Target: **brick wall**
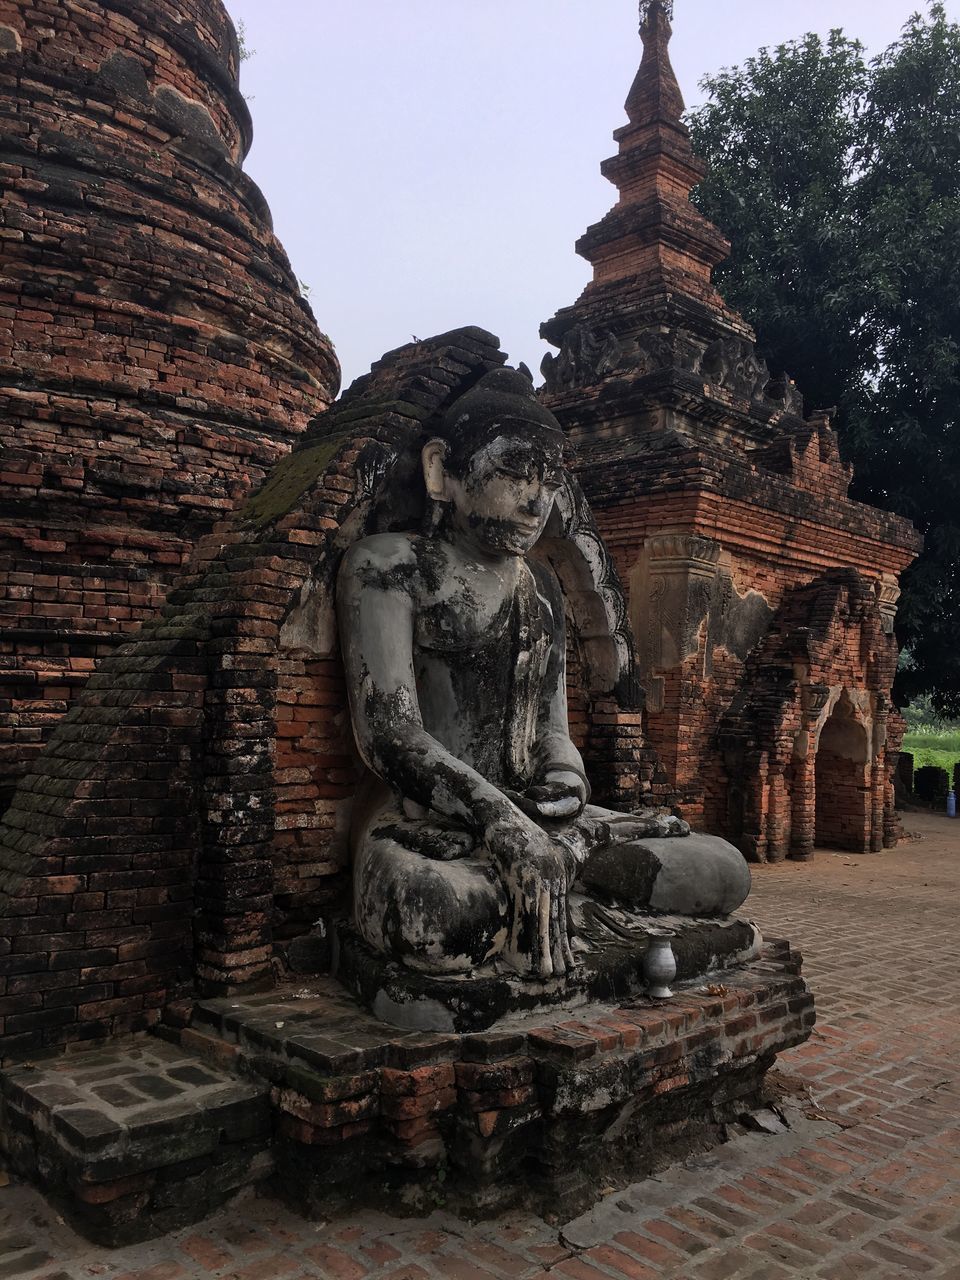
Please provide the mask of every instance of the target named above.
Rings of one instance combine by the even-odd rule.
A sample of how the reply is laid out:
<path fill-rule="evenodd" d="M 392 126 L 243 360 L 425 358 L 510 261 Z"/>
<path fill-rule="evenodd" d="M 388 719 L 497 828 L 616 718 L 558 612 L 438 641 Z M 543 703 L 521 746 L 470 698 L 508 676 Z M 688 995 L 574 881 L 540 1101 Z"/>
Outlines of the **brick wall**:
<path fill-rule="evenodd" d="M 0 805 L 98 662 L 155 611 L 201 537 L 238 505 L 337 392 L 339 373 L 329 341 L 319 331 L 273 230 L 264 197 L 239 167 L 252 140 L 249 113 L 237 86 L 238 48 L 233 28 L 220 0 L 0 0 L 0 180 L 3 186 L 0 261 Z"/>
<path fill-rule="evenodd" d="M 763 641 L 748 658 L 741 676 L 741 696 L 732 700 L 722 714 L 708 766 L 706 809 L 709 822 L 738 841 L 747 853 L 755 858 L 810 857 L 816 844 L 869 853 L 890 844 L 899 832 L 893 818 L 893 776 L 902 732 L 887 695 L 896 669 L 897 644 L 886 628 L 873 585 L 854 569 L 832 571 L 786 594 Z M 736 798 L 737 812 L 731 810 L 731 791 Z"/>
<path fill-rule="evenodd" d="M 193 566 L 137 637 L 105 659 L 16 792 L 0 830 L 0 910 L 6 927 L 0 945 L 0 1055 L 9 1057 L 151 1024 L 161 1008 L 193 985 L 212 992 L 270 985 L 286 942 L 306 932 L 321 913 L 344 900 L 348 815 L 358 776 L 337 644 L 332 587 L 344 548 L 368 530 L 411 527 L 411 473 L 431 423 L 452 399 L 505 359 L 491 335 L 470 328 L 389 354 L 327 411 L 231 521 L 218 526 L 200 545 Z M 656 797 L 663 781 L 642 736 L 623 597 L 585 506 L 574 488 L 567 538 L 557 529 L 543 552 L 577 578 L 579 609 L 589 597 L 588 627 L 570 602 L 571 651 L 575 654 L 575 719 L 599 797 L 630 801 Z M 588 592 L 586 553 L 594 566 Z"/>

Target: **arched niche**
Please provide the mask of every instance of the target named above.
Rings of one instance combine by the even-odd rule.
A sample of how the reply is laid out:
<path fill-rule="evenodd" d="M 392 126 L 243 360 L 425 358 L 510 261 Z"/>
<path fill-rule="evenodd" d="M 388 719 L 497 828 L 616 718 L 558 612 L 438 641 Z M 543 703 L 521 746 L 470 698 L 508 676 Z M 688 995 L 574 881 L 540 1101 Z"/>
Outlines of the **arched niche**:
<path fill-rule="evenodd" d="M 843 689 L 822 723 L 817 739 L 815 762 L 815 844 L 821 847 L 861 852 L 869 848 L 872 764 L 874 755 L 872 720 L 863 704 L 864 698 Z"/>
<path fill-rule="evenodd" d="M 543 535 L 532 554 L 550 566 L 560 582 L 565 601 L 568 629 L 577 651 L 585 696 L 613 698 L 623 710 L 641 709 L 644 697 L 637 682 L 635 650 L 623 589 L 578 483 L 568 474 Z"/>

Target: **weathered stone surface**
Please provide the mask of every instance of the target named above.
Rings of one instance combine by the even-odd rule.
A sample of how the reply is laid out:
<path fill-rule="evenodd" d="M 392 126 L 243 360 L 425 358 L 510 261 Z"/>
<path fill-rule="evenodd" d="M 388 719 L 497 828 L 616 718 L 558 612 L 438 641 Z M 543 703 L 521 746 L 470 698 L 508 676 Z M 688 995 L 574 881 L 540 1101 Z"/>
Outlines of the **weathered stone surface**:
<path fill-rule="evenodd" d="M 259 495 L 210 541 L 137 641 L 106 659 L 18 791 L 0 826 L 0 911 L 13 953 L 0 957 L 0 986 L 17 976 L 0 1013 L 0 1055 L 13 1060 L 71 1041 L 143 1029 L 195 980 L 217 989 L 272 985 L 274 948 L 302 935 L 342 887 L 346 847 L 343 815 L 357 783 L 329 591 L 344 549 L 339 527 L 372 520 L 374 497 L 406 438 L 421 436 L 421 422 L 397 410 L 397 390 L 434 369 L 435 407 L 441 413 L 454 388 L 503 362 L 495 338 L 481 330 L 466 329 L 393 352 L 316 422 L 301 446 L 280 463 Z M 310 627 L 312 650 L 289 632 L 303 613 L 320 620 Z M 65 975 L 57 992 L 49 984 L 52 970 Z"/>
<path fill-rule="evenodd" d="M 567 908 L 576 881 L 588 895 L 595 884 L 638 911 L 727 916 L 746 900 L 751 880 L 740 851 L 721 839 L 690 836 L 688 826 L 667 813 L 620 813 L 588 804 L 590 787 L 583 759 L 570 734 L 565 616 L 592 587 L 596 633 L 602 634 L 604 581 L 619 596 L 612 573 L 600 572 L 577 543 L 569 514 L 577 508 L 577 491 L 564 466 L 563 437 L 555 417 L 538 403 L 526 369 L 490 371 L 433 422 L 419 458 L 423 513 L 408 526 L 362 538 L 346 554 L 337 579 L 337 612 L 354 735 L 366 772 L 351 819 L 352 927 L 373 951 L 413 972 L 416 995 L 406 999 L 407 979 L 380 977 L 346 935 L 340 942 L 340 970 L 383 1019 L 428 1028 L 485 1027 L 498 1009 L 590 993 L 591 964 L 573 950 L 588 943 Z M 632 685 L 633 650 L 628 638 L 623 655 L 612 646 L 605 680 L 611 694 Z M 482 973 L 492 966 L 532 981 L 533 989 Z M 420 977 L 460 977 L 444 1003 L 444 982 L 416 983 Z M 568 572 L 575 555 L 581 556 L 579 582 Z M 603 567 L 607 556 L 595 535 L 595 556 Z M 472 987 L 483 987 L 484 999 L 474 1001 Z M 593 713 L 598 731 L 608 717 Z"/>
<path fill-rule="evenodd" d="M 334 1204 L 363 1199 L 382 1207 L 394 1196 L 408 1205 L 430 1195 L 440 1168 L 449 1204 L 485 1211 L 511 1203 L 570 1210 L 590 1204 L 601 1181 L 661 1166 L 670 1156 L 717 1139 L 720 1124 L 754 1105 L 771 1055 L 806 1038 L 813 1020 L 812 1000 L 798 974 L 800 958 L 783 942 L 767 944 L 762 960 L 681 988 L 670 1002 L 637 1000 L 509 1017 L 506 1026 L 470 1035 L 394 1031 L 366 1014 L 328 979 L 263 995 L 204 1001 L 164 1030 L 180 1047 L 147 1038 L 58 1060 L 37 1070 L 10 1069 L 2 1077 L 8 1149 L 18 1168 L 43 1182 L 84 1232 L 111 1243 L 171 1229 L 206 1213 L 246 1180 L 262 1180 L 276 1164 L 273 1188 L 308 1211 L 328 1213 Z M 267 1092 L 276 1121 L 272 1145 L 266 1146 L 264 1119 Z M 224 1076 L 225 1061 L 241 1079 Z"/>
<path fill-rule="evenodd" d="M 519 1202 L 555 1210 L 589 1204 L 600 1179 L 659 1166 L 691 1144 L 716 1141 L 719 1124 L 755 1104 L 765 1070 L 780 1049 L 806 1040 L 813 1022 L 813 1001 L 799 975 L 799 956 L 783 941 L 766 944 L 762 959 L 684 986 L 671 1001 L 595 1002 L 583 1008 L 514 1015 L 490 1031 L 464 1035 L 392 1030 L 359 1009 L 335 982 L 319 980 L 268 995 L 199 1002 L 182 1042 L 216 1062 L 224 1045 L 236 1051 L 236 1066 L 269 1082 L 280 1118 L 274 1187 L 308 1212 L 328 1213 L 332 1204 L 367 1198 L 380 1206 L 393 1195 L 408 1205 L 430 1191 L 437 1169 L 443 1169 L 447 1202 L 482 1210 Z M 304 1029 L 312 1024 L 330 1028 L 327 1054 L 311 1054 Z"/>
<path fill-rule="evenodd" d="M 149 1237 L 205 1217 L 241 1187 L 264 1179 L 271 1172 L 271 1123 L 267 1085 L 231 1077 L 180 1048 L 157 1040 L 141 1039 L 36 1066 L 10 1069 L 0 1074 L 0 1093 L 5 1121 L 3 1152 L 13 1168 L 39 1182 L 82 1233 L 110 1246 Z"/>
<path fill-rule="evenodd" d="M 682 840 L 645 837 L 632 842 L 629 850 L 605 845 L 588 856 L 581 874 L 584 884 L 622 902 L 647 902 L 652 910 L 695 916 L 706 914 L 725 915 L 739 907 L 749 893 L 750 874 L 739 851 L 722 838 L 691 832 Z"/>
<path fill-rule="evenodd" d="M 337 977 L 379 1021 L 410 1030 L 470 1032 L 495 1027 L 504 1017 L 541 1011 L 551 1017 L 558 1006 L 574 1012 L 590 1005 L 644 993 L 643 960 L 650 932 L 669 927 L 675 935 L 672 942 L 681 980 L 690 980 L 738 966 L 757 956 L 761 940 L 753 924 L 738 919 L 693 919 L 675 915 L 651 916 L 609 900 L 602 904 L 575 892 L 570 899 L 571 924 L 577 943 L 577 968 L 563 979 L 533 980 L 522 978 L 506 964 L 492 963 L 463 975 L 436 975 L 414 971 L 371 949 L 349 925 L 338 929 Z"/>

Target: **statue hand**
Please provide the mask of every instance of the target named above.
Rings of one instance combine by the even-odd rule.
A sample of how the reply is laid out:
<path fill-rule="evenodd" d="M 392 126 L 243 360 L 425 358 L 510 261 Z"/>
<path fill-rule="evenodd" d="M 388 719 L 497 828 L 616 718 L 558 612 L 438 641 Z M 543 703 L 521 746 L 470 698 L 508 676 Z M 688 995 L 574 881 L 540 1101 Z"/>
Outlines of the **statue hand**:
<path fill-rule="evenodd" d="M 546 820 L 569 820 L 579 816 L 587 801 L 587 786 L 579 774 L 567 770 L 557 769 L 548 771 L 539 785 L 529 788 L 524 797 L 524 810 L 535 817 Z"/>
<path fill-rule="evenodd" d="M 530 972 L 542 978 L 563 976 L 575 963 L 569 941 L 567 914 L 568 879 L 564 854 L 536 824 L 521 820 L 494 822 L 484 834 L 484 842 L 499 870 L 512 905 L 509 936 L 503 955 L 519 972 Z"/>

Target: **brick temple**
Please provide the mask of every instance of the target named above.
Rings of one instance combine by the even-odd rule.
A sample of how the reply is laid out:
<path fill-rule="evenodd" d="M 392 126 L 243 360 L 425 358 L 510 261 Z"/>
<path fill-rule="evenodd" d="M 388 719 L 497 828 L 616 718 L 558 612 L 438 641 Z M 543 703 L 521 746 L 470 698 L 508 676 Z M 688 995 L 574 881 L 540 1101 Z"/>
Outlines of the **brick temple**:
<path fill-rule="evenodd" d="M 243 1186 L 259 1182 L 320 1215 L 364 1193 L 378 1205 L 439 1184 L 481 1212 L 520 1202 L 556 1209 L 588 1203 L 607 1171 L 632 1175 L 719 1139 L 726 1123 L 757 1104 L 777 1053 L 808 1038 L 815 1017 L 796 951 L 737 919 L 693 919 L 681 990 L 665 1004 L 610 984 L 578 1004 L 517 1005 L 514 1022 L 429 1032 L 379 1017 L 375 1000 L 342 984 L 340 931 L 350 920 L 348 829 L 359 778 L 333 610 L 333 586 L 346 546 L 368 532 L 415 528 L 420 452 L 453 402 L 508 359 L 494 335 L 470 326 L 389 352 L 335 402 L 336 358 L 302 302 L 260 195 L 239 170 L 250 128 L 236 85 L 237 43 L 220 0 L 0 3 L 0 89 L 19 105 L 2 160 L 8 183 L 2 281 L 16 350 L 3 356 L 5 507 L 7 745 L 20 776 L 0 825 L 0 1146 L 14 1170 L 40 1183 L 84 1232 L 111 1245 L 195 1222 Z M 621 206 L 580 242 L 597 273 L 582 299 L 545 328 L 561 352 L 547 367 L 547 396 L 581 454 L 537 549 L 558 572 L 569 606 L 572 725 L 596 794 L 623 808 L 679 796 L 684 813 L 729 832 L 756 858 L 808 851 L 816 837 L 868 849 L 892 834 L 889 785 L 895 579 L 918 545 L 909 525 L 853 503 L 827 416 L 804 420 L 795 388 L 768 378 L 747 326 L 721 303 L 709 280 L 727 245 L 687 201 L 697 176 L 666 51 L 669 26 L 657 0 L 644 21 L 645 56 L 609 173 L 623 193 Z M 818 813 L 815 781 L 829 767 L 836 803 Z M 722 953 L 718 933 L 745 930 L 752 944 Z"/>
<path fill-rule="evenodd" d="M 576 246 L 595 273 L 580 298 L 541 327 L 560 354 L 544 358 L 545 399 L 577 447 L 579 477 L 626 588 L 646 699 L 646 729 L 685 818 L 729 838 L 754 860 L 810 856 L 816 844 L 866 853 L 897 842 L 892 781 L 903 725 L 889 697 L 899 653 L 893 633 L 899 578 L 922 544 L 910 522 L 849 499 L 851 468 L 843 462 L 828 411 L 804 415 L 802 396 L 787 376 L 773 378 L 757 352 L 753 331 L 719 296 L 710 277 L 731 246 L 688 200 L 704 173 L 681 118 L 685 105 L 667 52 L 671 31 L 666 4 L 654 0 L 643 7 L 643 61 L 625 104 L 629 122 L 614 133 L 620 149 L 601 169 L 619 191 L 618 203 Z"/>
<path fill-rule="evenodd" d="M 4 185 L 0 257 L 0 809 L 97 662 L 155 612 L 201 536 L 241 502 L 337 392 L 340 371 L 328 339 L 320 333 L 273 231 L 264 197 L 240 167 L 253 139 L 249 113 L 238 87 L 239 50 L 234 30 L 220 0 L 3 0 L 0 4 L 0 177 Z"/>

